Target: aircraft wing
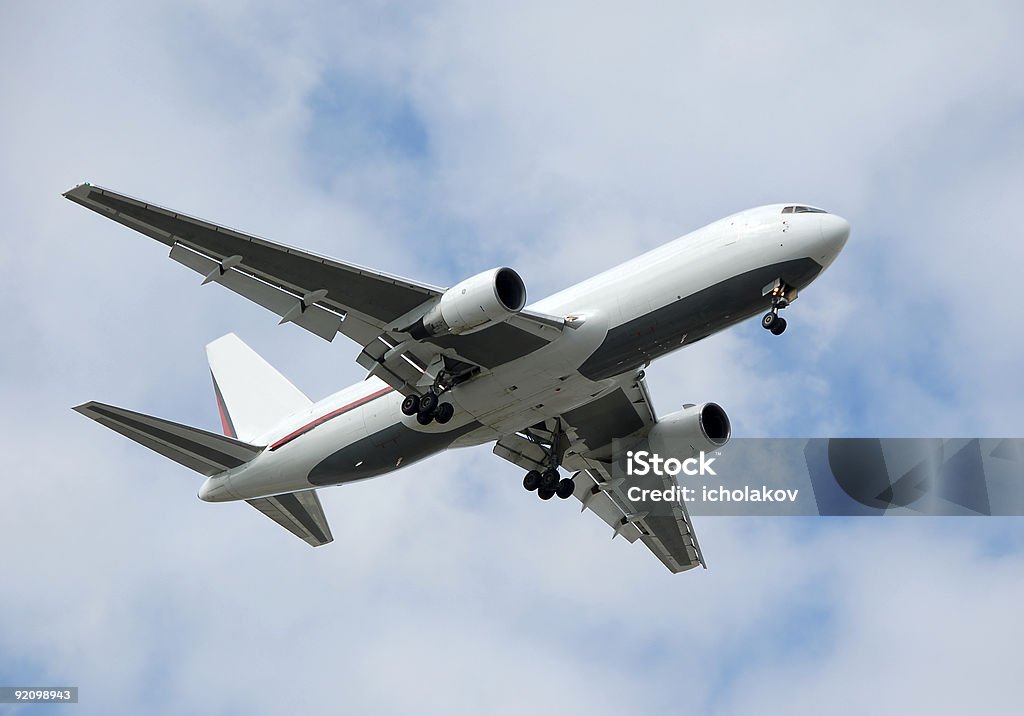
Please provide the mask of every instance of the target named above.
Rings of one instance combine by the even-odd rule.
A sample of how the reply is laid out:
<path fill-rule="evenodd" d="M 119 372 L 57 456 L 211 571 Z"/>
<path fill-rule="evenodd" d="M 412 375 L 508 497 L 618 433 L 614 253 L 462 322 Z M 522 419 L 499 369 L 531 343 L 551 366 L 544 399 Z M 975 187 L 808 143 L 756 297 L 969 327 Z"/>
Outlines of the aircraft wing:
<path fill-rule="evenodd" d="M 400 330 L 402 320 L 425 310 L 443 294 L 444 289 L 309 253 L 192 217 L 89 184 L 78 185 L 64 194 L 67 199 L 170 246 L 170 257 L 204 276 L 203 283 L 218 283 L 279 315 L 282 323 L 291 322 L 329 341 L 340 332 L 364 347 L 357 362 L 400 391 L 413 390 L 429 366 L 443 355 L 449 369 L 490 369 L 534 351 L 554 339 L 562 331 L 562 320 L 525 311 L 502 323 L 472 334 L 415 340 Z"/>
<path fill-rule="evenodd" d="M 642 437 L 656 422 L 645 381 L 640 377 L 636 381 L 561 416 L 561 428 L 570 442 L 562 463 L 566 468 L 578 471 L 572 476 L 576 485 L 574 496 L 582 503 L 582 510 L 594 513 L 612 528 L 612 537 L 622 536 L 632 543 L 640 539 L 674 574 L 705 564 L 685 503 L 660 501 L 633 501 L 626 496 L 630 486 L 661 490 L 675 486 L 674 477 L 653 475 L 612 477 L 612 441 L 617 438 Z M 543 430 L 527 436 L 515 435 L 502 437 L 493 449 L 496 454 L 526 469 L 543 469 L 544 450 L 536 442 L 536 438 L 544 439 Z M 554 421 L 548 421 L 548 428 L 555 428 Z"/>

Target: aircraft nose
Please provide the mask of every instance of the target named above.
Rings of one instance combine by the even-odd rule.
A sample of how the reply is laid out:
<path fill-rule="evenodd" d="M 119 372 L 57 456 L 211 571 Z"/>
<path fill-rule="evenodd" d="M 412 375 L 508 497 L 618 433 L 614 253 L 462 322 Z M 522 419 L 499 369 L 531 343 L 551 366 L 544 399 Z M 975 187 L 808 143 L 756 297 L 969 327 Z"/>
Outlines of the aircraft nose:
<path fill-rule="evenodd" d="M 820 228 L 823 253 L 822 257 L 825 261 L 824 266 L 832 262 L 845 245 L 849 237 L 850 231 L 850 225 L 848 221 L 838 215 L 830 214 L 821 214 Z"/>
<path fill-rule="evenodd" d="M 850 225 L 848 221 L 838 215 L 830 214 L 823 214 L 821 217 L 821 231 L 822 239 L 828 243 L 834 249 L 837 254 L 843 247 L 848 239 L 850 231 Z"/>

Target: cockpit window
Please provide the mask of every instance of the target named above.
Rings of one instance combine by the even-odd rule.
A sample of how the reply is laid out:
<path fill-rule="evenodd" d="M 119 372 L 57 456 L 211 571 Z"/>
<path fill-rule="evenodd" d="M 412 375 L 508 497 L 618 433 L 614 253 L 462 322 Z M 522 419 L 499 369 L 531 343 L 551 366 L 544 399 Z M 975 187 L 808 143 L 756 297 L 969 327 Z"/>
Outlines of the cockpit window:
<path fill-rule="evenodd" d="M 813 207 L 796 205 L 798 206 L 788 206 L 782 209 L 782 214 L 801 213 L 827 213 L 825 210 Z"/>

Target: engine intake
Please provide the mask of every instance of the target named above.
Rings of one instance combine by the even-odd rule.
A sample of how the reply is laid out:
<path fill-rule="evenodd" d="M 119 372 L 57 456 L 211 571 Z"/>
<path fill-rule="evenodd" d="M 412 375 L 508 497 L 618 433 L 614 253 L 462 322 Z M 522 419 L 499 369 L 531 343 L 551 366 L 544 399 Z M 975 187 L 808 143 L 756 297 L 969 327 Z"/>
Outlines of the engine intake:
<path fill-rule="evenodd" d="M 415 338 L 430 336 L 434 337 L 449 334 L 457 335 L 475 332 L 504 321 L 521 311 L 526 305 L 527 294 L 524 282 L 512 268 L 502 267 L 486 271 L 465 280 L 446 290 L 439 300 L 410 331 Z"/>
<path fill-rule="evenodd" d="M 657 423 L 651 430 L 649 437 L 652 450 L 661 455 L 678 455 L 684 452 L 712 451 L 725 445 L 731 437 L 731 423 L 725 411 L 715 403 L 710 402 L 699 405 L 692 405 L 662 418 Z"/>

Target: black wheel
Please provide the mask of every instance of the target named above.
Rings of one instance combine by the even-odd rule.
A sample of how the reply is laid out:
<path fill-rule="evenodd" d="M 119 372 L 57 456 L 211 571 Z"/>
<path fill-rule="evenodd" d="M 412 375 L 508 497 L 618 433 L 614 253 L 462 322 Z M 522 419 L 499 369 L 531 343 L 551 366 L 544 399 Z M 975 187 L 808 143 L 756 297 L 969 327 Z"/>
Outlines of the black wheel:
<path fill-rule="evenodd" d="M 574 481 L 568 478 L 564 478 L 559 481 L 555 491 L 558 497 L 562 499 L 566 499 L 570 497 L 574 494 L 575 486 Z"/>
<path fill-rule="evenodd" d="M 541 473 L 536 470 L 530 470 L 525 476 L 523 480 L 523 485 L 525 489 L 532 492 L 538 489 L 541 481 Z"/>
<path fill-rule="evenodd" d="M 556 494 L 554 489 L 540 487 L 537 492 L 538 496 L 543 500 L 549 500 Z"/>
<path fill-rule="evenodd" d="M 415 414 L 419 411 L 420 403 L 420 397 L 415 394 L 411 394 L 406 396 L 402 403 L 401 408 L 403 414 L 410 416 Z"/>
<path fill-rule="evenodd" d="M 434 418 L 434 416 L 428 413 L 420 412 L 416 415 L 417 422 L 422 425 L 426 425 L 430 423 Z"/>
<path fill-rule="evenodd" d="M 428 392 L 420 398 L 419 411 L 421 413 L 432 414 L 437 408 L 439 400 L 436 394 Z"/>
<path fill-rule="evenodd" d="M 780 335 L 786 330 L 787 324 L 786 319 L 779 317 L 773 323 L 770 330 L 773 335 Z"/>
<path fill-rule="evenodd" d="M 454 414 L 454 406 L 450 403 L 441 403 L 437 408 L 435 412 L 435 418 L 438 423 L 443 424 L 451 420 Z"/>
<path fill-rule="evenodd" d="M 557 470 L 558 469 L 550 468 L 544 471 L 541 477 L 540 487 L 544 489 L 551 490 L 553 493 L 558 484 L 560 476 Z"/>
<path fill-rule="evenodd" d="M 771 330 L 776 321 L 780 319 L 774 312 L 769 312 L 763 316 L 761 323 L 764 329 Z"/>

